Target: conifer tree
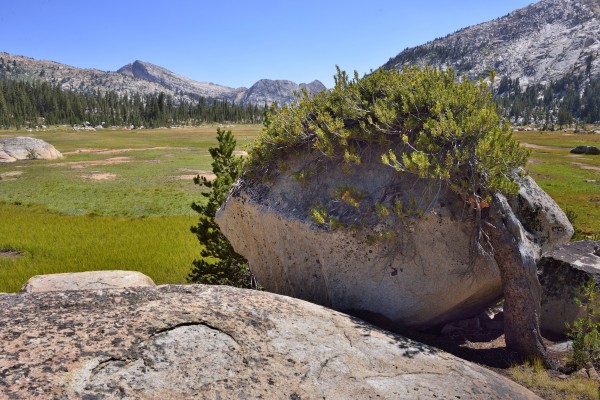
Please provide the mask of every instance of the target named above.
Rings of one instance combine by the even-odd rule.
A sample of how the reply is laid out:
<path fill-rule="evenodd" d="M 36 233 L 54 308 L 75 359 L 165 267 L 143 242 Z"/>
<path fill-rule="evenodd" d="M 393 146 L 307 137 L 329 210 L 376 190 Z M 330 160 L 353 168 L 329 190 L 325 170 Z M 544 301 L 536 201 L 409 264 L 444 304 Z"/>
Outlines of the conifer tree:
<path fill-rule="evenodd" d="M 224 202 L 232 184 L 241 174 L 243 161 L 241 157 L 233 155 L 236 145 L 236 141 L 231 131 L 226 131 L 219 128 L 217 132 L 218 147 L 211 147 L 209 151 L 213 160 L 212 167 L 215 178 L 211 180 L 203 176 L 194 177 L 194 183 L 212 190 L 201 194 L 208 199 L 206 204 L 193 203 L 192 208 L 200 214 L 199 223 L 191 228 L 191 232 L 195 234 L 203 248 L 200 253 L 202 257 L 193 261 L 193 267 L 188 277 L 189 281 L 196 283 L 227 285 L 246 288 L 256 288 L 257 284 L 249 269 L 247 261 L 244 257 L 236 253 L 230 243 L 221 231 L 215 220 L 215 216 L 218 209 Z"/>

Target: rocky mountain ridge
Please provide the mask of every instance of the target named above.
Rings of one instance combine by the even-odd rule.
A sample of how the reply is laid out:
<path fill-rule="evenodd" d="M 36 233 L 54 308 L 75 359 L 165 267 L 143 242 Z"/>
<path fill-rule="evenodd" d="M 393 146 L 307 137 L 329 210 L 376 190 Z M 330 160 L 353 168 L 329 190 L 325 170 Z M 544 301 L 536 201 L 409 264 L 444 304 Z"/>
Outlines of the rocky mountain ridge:
<path fill-rule="evenodd" d="M 280 104 L 289 102 L 280 100 L 289 98 L 289 94 L 305 90 L 309 93 L 316 93 L 327 89 L 320 81 L 316 80 L 308 84 L 303 83 L 297 84 L 288 80 L 279 80 L 261 79 L 242 94 L 240 101 L 244 104 L 248 103 L 257 104 L 271 104 L 275 102 Z"/>
<path fill-rule="evenodd" d="M 132 63 L 126 65 L 117 70 L 116 73 L 157 84 L 177 92 L 193 93 L 204 97 L 217 98 L 221 98 L 231 100 L 235 100 L 237 92 L 246 90 L 246 88 L 241 88 L 237 89 L 208 82 L 198 82 L 184 76 L 175 73 L 165 68 L 146 62 L 137 60 Z"/>
<path fill-rule="evenodd" d="M 496 71 L 498 79 L 504 75 L 513 79 L 519 78 L 521 85 L 540 84 L 545 85 L 572 73 L 588 77 L 600 77 L 600 0 L 542 0 L 526 7 L 514 11 L 498 19 L 462 29 L 445 37 L 436 39 L 423 45 L 406 49 L 388 61 L 382 68 L 387 69 L 399 69 L 406 65 L 427 65 L 444 68 L 450 67 L 472 79 L 482 76 L 486 77 L 490 70 Z"/>
<path fill-rule="evenodd" d="M 199 97 L 211 98 L 232 101 L 238 104 L 270 104 L 274 102 L 286 105 L 294 100 L 294 92 L 298 92 L 304 87 L 310 92 L 316 92 L 327 88 L 319 81 L 299 85 L 290 81 L 262 79 L 248 89 L 244 87 L 240 88 L 233 88 L 208 82 L 199 82 L 173 72 L 165 68 L 146 62 L 137 60 L 113 72 L 94 69 L 82 69 L 52 61 L 42 60 L 0 52 L 0 78 L 31 81 L 40 80 L 59 86 L 63 89 L 89 94 L 97 91 L 104 92 L 112 91 L 122 96 L 126 94 L 130 96 L 138 93 L 143 96 L 164 93 L 173 97 L 176 102 L 193 101 Z"/>

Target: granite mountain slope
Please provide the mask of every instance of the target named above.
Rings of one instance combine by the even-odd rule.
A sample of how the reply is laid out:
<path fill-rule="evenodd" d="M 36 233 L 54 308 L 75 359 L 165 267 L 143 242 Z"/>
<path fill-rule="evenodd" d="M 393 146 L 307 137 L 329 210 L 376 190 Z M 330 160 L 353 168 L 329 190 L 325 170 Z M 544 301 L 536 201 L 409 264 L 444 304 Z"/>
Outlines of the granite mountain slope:
<path fill-rule="evenodd" d="M 207 82 L 199 82 L 150 63 L 138 60 L 126 65 L 114 72 L 95 69 L 81 69 L 52 61 L 38 60 L 23 56 L 0 52 L 0 78 L 27 81 L 42 80 L 65 89 L 83 93 L 104 92 L 112 91 L 122 96 L 126 94 L 130 96 L 137 93 L 143 96 L 157 94 L 161 92 L 173 97 L 175 102 L 196 100 L 199 96 L 203 97 L 233 101 L 239 104 L 261 104 L 276 102 L 280 104 L 290 103 L 294 98 L 294 92 L 298 92 L 304 86 L 310 92 L 324 90 L 325 86 L 319 81 L 299 85 L 293 82 L 262 79 L 250 88 L 233 88 Z"/>
<path fill-rule="evenodd" d="M 595 78 L 600 77 L 600 0 L 543 0 L 512 12 L 498 19 L 462 29 L 445 37 L 436 39 L 423 45 L 406 49 L 388 61 L 382 68 L 389 69 L 399 69 L 406 65 L 427 65 L 444 68 L 450 66 L 460 73 L 465 74 L 471 79 L 487 75 L 489 70 L 494 69 L 499 77 L 506 76 L 514 79 L 519 78 L 521 85 L 540 84 L 544 85 L 561 78 L 570 73 Z"/>
<path fill-rule="evenodd" d="M 316 93 L 327 89 L 320 81 L 316 80 L 308 84 L 301 83 L 300 85 L 288 80 L 279 80 L 261 79 L 244 92 L 240 99 L 243 104 L 249 103 L 254 104 L 271 104 L 275 102 L 279 104 L 285 104 L 291 101 L 295 92 L 299 92 L 304 89 L 309 93 Z"/>
<path fill-rule="evenodd" d="M 178 92 L 191 93 L 210 98 L 219 98 L 231 100 L 235 100 L 238 93 L 247 89 L 243 88 L 238 89 L 205 82 L 198 82 L 186 77 L 172 72 L 162 67 L 146 62 L 137 60 L 132 63 L 126 65 L 117 70 L 116 72 L 133 78 L 155 83 L 174 91 Z"/>

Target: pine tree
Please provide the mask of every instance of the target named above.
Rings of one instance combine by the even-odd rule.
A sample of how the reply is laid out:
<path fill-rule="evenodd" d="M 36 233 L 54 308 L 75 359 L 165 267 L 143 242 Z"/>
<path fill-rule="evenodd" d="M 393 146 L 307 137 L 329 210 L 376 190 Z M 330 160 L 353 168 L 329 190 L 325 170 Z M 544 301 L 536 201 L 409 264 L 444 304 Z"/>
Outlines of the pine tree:
<path fill-rule="evenodd" d="M 208 199 L 206 204 L 193 203 L 192 208 L 201 215 L 198 224 L 191 228 L 191 232 L 197 235 L 199 241 L 204 247 L 201 251 L 201 258 L 193 261 L 193 267 L 188 277 L 189 282 L 209 284 L 228 285 L 246 288 L 256 288 L 257 284 L 250 270 L 246 259 L 235 252 L 231 244 L 223 234 L 215 221 L 215 216 L 218 209 L 224 202 L 231 186 L 236 179 L 240 176 L 242 168 L 242 157 L 232 155 L 237 142 L 230 131 L 226 131 L 219 128 L 217 132 L 218 147 L 211 147 L 209 151 L 213 159 L 212 168 L 216 179 L 210 180 L 203 176 L 194 177 L 194 183 L 212 190 L 201 194 Z"/>

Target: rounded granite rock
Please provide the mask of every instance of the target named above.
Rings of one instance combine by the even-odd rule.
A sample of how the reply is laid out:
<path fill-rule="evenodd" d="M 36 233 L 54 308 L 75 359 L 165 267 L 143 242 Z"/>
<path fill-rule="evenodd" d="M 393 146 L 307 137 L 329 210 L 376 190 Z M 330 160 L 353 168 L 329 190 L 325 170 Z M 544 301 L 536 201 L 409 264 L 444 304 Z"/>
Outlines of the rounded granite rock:
<path fill-rule="evenodd" d="M 537 397 L 525 388 L 489 370 L 434 348 L 376 328 L 358 319 L 303 301 L 269 293 L 221 286 L 188 285 L 102 290 L 13 294 L 0 297 L 0 398 L 165 399 L 193 398 L 208 399 L 226 398 L 247 399 L 348 399 L 352 398 L 413 399 L 532 399 Z"/>
<path fill-rule="evenodd" d="M 152 287 L 156 285 L 151 278 L 139 272 L 133 271 L 109 270 L 107 271 L 92 271 L 73 273 L 63 273 L 33 276 L 21 289 L 21 292 L 31 293 L 35 292 L 89 290 L 112 289 L 130 287 Z"/>
<path fill-rule="evenodd" d="M 35 159 L 51 159 L 62 158 L 62 154 L 50 144 L 40 139 L 29 137 L 14 137 L 10 138 L 0 138 L 0 162 L 14 162 L 18 160 Z"/>

